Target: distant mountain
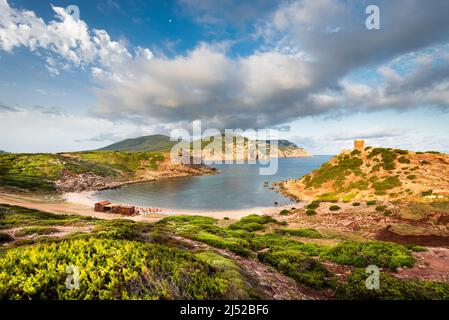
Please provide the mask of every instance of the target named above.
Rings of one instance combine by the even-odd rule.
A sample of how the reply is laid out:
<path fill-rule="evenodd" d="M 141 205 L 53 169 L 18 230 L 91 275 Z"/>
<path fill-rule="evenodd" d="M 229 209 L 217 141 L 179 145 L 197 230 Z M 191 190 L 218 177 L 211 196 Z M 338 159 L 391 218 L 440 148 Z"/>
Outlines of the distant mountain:
<path fill-rule="evenodd" d="M 170 141 L 170 138 L 171 137 L 159 134 L 155 134 L 157 135 L 152 135 L 135 138 L 129 139 L 124 140 L 107 146 L 97 150 L 104 151 L 168 151 L 178 142 L 174 141 Z"/>
<path fill-rule="evenodd" d="M 8 153 L 6 151 L 0 150 L 0 154 Z"/>

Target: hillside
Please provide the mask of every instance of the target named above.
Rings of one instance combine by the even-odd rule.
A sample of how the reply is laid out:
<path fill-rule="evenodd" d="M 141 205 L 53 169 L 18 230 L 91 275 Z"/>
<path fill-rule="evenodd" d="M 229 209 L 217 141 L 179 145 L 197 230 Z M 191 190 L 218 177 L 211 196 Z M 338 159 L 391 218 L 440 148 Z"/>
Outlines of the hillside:
<path fill-rule="evenodd" d="M 232 141 L 226 141 L 224 135 L 207 138 L 203 138 L 201 142 L 201 155 L 197 152 L 191 152 L 192 156 L 197 157 L 201 156 L 204 161 L 237 160 L 248 160 L 267 159 L 267 154 L 281 158 L 307 157 L 311 156 L 307 151 L 286 140 L 277 140 L 277 150 L 269 150 L 273 147 L 270 141 L 256 141 L 245 137 L 242 139 L 243 143 L 243 147 L 242 150 L 237 150 L 237 142 L 238 136 L 234 136 Z M 260 146 L 266 143 L 266 152 L 260 149 Z"/>
<path fill-rule="evenodd" d="M 357 150 L 343 152 L 321 166 L 322 167 L 299 179 L 286 181 L 281 184 L 282 191 L 287 194 L 303 200 L 320 199 L 334 200 L 369 199 L 392 200 L 399 199 L 447 199 L 449 195 L 449 155 L 435 152 L 414 152 L 403 150 L 383 148 L 372 148 L 368 147 L 361 152 Z"/>
<path fill-rule="evenodd" d="M 178 142 L 170 141 L 170 137 L 163 135 L 150 135 L 152 136 L 147 136 L 124 140 L 99 149 L 99 151 L 151 151 L 168 152 Z M 307 157 L 311 155 L 302 148 L 287 140 L 277 140 L 278 148 L 278 157 Z M 257 142 L 244 137 L 244 144 L 243 157 L 237 156 L 235 141 L 232 143 L 228 143 L 228 147 L 233 149 L 232 158 L 237 160 L 247 160 L 249 155 L 254 158 L 263 158 L 263 155 L 253 146 L 250 145 Z M 202 159 L 206 161 L 218 160 L 219 158 L 215 151 L 211 150 L 214 142 L 223 137 L 223 135 L 215 137 L 205 138 L 201 141 Z M 184 150 L 192 149 L 192 144 L 186 141 L 185 144 Z M 226 149 L 226 140 L 221 140 L 223 153 Z M 194 156 L 199 156 L 199 154 L 193 152 L 189 152 Z M 266 141 L 268 149 L 271 141 Z"/>
<path fill-rule="evenodd" d="M 197 165 L 172 164 L 163 153 L 155 152 L 131 152 L 97 151 L 95 152 L 86 152 L 55 154 L 0 154 L 0 187 L 29 191 L 50 192 L 65 192 L 74 191 L 97 190 L 116 187 L 131 182 L 155 180 L 164 177 L 171 177 L 199 175 L 215 172 L 206 166 Z"/>
<path fill-rule="evenodd" d="M 107 146 L 103 148 L 99 149 L 99 151 L 169 151 L 173 145 L 174 145 L 178 142 L 170 141 L 170 137 L 163 135 L 157 134 L 159 135 L 152 135 L 135 138 L 129 139 L 124 140 Z"/>
<path fill-rule="evenodd" d="M 346 241 L 330 239 L 314 228 L 294 228 L 289 222 L 268 216 L 249 215 L 238 220 L 221 220 L 200 216 L 169 216 L 155 223 L 136 222 L 129 220 L 104 220 L 73 215 L 61 215 L 0 204 L 2 258 L 0 262 L 2 281 L 0 296 L 4 299 L 151 299 L 222 300 L 273 299 L 280 300 L 303 299 L 449 299 L 449 285 L 445 279 L 423 277 L 421 262 L 433 249 L 375 241 Z M 61 261 L 81 269 L 79 290 L 61 290 L 61 284 L 65 283 L 67 275 L 60 267 Z M 373 264 L 381 267 L 381 290 L 366 289 L 366 267 Z M 404 271 L 419 271 L 421 274 L 404 277 Z M 439 249 L 439 255 L 447 255 L 446 251 Z M 428 260 L 432 267 L 437 265 L 434 261 Z M 439 257 L 440 268 L 443 259 Z"/>

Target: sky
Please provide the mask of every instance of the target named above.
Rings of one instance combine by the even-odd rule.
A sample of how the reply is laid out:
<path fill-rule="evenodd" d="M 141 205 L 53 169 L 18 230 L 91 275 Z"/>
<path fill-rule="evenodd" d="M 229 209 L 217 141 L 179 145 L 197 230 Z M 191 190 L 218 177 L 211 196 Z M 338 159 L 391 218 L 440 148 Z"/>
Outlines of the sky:
<path fill-rule="evenodd" d="M 277 129 L 281 138 L 288 139 L 315 154 L 333 154 L 352 147 L 353 139 L 365 139 L 368 145 L 427 151 L 431 150 L 449 152 L 449 0 L 359 0 L 292 0 L 288 1 L 188 0 L 159 1 L 135 0 L 62 1 L 0 0 L 0 150 L 11 152 L 55 152 L 94 149 L 128 138 L 157 133 L 168 134 L 178 128 L 191 129 L 193 120 L 201 120 L 203 129 Z M 370 4 L 379 7 L 380 29 L 368 29 L 364 23 L 370 14 L 365 11 Z"/>

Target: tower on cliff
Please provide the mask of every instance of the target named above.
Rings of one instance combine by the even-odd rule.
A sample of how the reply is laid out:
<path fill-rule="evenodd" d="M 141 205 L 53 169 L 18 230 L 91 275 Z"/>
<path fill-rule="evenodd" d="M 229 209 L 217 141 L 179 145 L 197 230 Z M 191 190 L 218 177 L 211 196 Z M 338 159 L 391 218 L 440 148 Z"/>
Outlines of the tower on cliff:
<path fill-rule="evenodd" d="M 357 150 L 362 152 L 363 150 L 364 152 L 365 146 L 365 141 L 363 140 L 354 140 L 354 150 Z"/>

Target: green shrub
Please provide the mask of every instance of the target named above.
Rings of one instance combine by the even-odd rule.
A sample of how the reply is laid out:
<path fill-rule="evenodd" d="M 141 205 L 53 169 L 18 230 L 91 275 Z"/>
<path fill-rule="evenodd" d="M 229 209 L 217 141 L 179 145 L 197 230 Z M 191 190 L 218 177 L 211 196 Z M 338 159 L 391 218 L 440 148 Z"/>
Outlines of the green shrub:
<path fill-rule="evenodd" d="M 295 236 L 299 237 L 318 238 L 322 238 L 322 236 L 316 229 L 310 228 L 301 228 L 299 229 L 280 229 L 276 230 L 276 234 Z"/>
<path fill-rule="evenodd" d="M 311 216 L 316 215 L 317 213 L 316 211 L 311 209 L 307 209 L 306 211 L 306 215 Z"/>
<path fill-rule="evenodd" d="M 291 214 L 292 213 L 288 210 L 287 209 L 283 209 L 279 214 L 284 216 L 287 215 Z"/>
<path fill-rule="evenodd" d="M 382 242 L 345 242 L 333 247 L 323 254 L 323 258 L 342 264 L 352 265 L 358 267 L 366 267 L 369 265 L 374 265 L 387 268 L 394 270 L 398 267 L 405 266 L 412 267 L 414 263 L 414 259 L 409 249 L 403 246 L 392 243 Z"/>
<path fill-rule="evenodd" d="M 416 179 L 417 176 L 415 175 L 409 175 L 408 174 L 407 179 L 412 180 Z"/>
<path fill-rule="evenodd" d="M 402 184 L 398 176 L 390 176 L 392 177 L 388 177 L 383 180 L 379 181 L 373 183 L 373 186 L 376 191 L 380 192 L 392 189 L 398 187 L 400 187 Z"/>
<path fill-rule="evenodd" d="M 337 299 L 352 300 L 354 299 L 359 300 L 374 300 L 432 300 L 449 299 L 449 285 L 445 283 L 436 282 L 424 280 L 425 281 L 413 280 L 400 280 L 388 274 L 381 273 L 379 282 L 380 290 L 369 290 L 366 286 L 366 280 L 369 275 L 362 269 L 355 269 L 349 278 L 347 283 L 340 283 L 337 287 L 335 294 Z"/>
<path fill-rule="evenodd" d="M 404 164 L 410 164 L 411 162 L 410 160 L 405 157 L 400 157 L 398 160 L 399 163 Z"/>
<path fill-rule="evenodd" d="M 376 211 L 384 211 L 388 208 L 387 207 L 386 205 L 381 205 L 376 207 Z"/>
<path fill-rule="evenodd" d="M 367 201 L 367 203 L 365 203 L 369 206 L 372 206 L 377 204 L 377 201 L 373 200 L 369 200 L 371 201 Z"/>
<path fill-rule="evenodd" d="M 164 246 L 147 244 L 122 240 L 100 239 L 92 238 L 88 240 L 76 240 L 37 245 L 30 247 L 9 249 L 0 260 L 0 299 L 74 299 L 209 299 L 226 298 L 233 289 L 233 284 L 223 277 L 210 266 L 189 253 L 176 249 L 170 249 Z M 65 269 L 72 264 L 79 269 L 79 290 L 67 290 L 66 285 L 67 274 Z"/>
<path fill-rule="evenodd" d="M 305 207 L 307 208 L 305 209 L 313 209 L 311 210 L 317 209 L 320 205 L 321 202 L 319 201 L 313 201 Z"/>
<path fill-rule="evenodd" d="M 330 206 L 329 210 L 332 211 L 337 211 L 341 209 L 341 207 L 337 205 L 334 205 Z"/>
<path fill-rule="evenodd" d="M 306 256 L 302 253 L 296 250 L 288 250 L 273 251 L 271 250 L 258 254 L 258 259 L 263 262 L 269 264 L 282 273 L 294 279 L 299 283 L 315 289 L 322 289 L 332 287 L 334 284 L 333 274 L 324 267 L 321 263 L 314 259 Z"/>
<path fill-rule="evenodd" d="M 356 207 L 361 205 L 360 202 L 356 202 L 352 203 L 353 206 L 357 206 Z"/>
<path fill-rule="evenodd" d="M 425 191 L 420 194 L 423 196 L 423 197 L 432 195 L 433 194 L 433 190 L 427 190 L 429 191 Z"/>

